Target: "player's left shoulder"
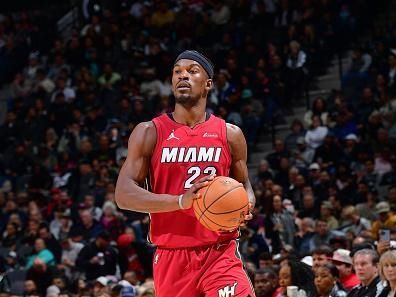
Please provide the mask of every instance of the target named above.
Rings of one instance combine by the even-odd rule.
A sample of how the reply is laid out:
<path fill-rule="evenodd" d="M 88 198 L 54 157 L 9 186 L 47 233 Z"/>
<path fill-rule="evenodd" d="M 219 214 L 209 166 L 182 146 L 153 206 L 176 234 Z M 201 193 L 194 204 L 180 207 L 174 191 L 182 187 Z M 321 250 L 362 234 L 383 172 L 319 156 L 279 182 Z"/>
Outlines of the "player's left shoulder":
<path fill-rule="evenodd" d="M 227 141 L 232 155 L 235 157 L 235 155 L 244 155 L 247 148 L 245 147 L 247 146 L 245 138 L 241 128 L 233 124 L 227 123 L 226 122 L 227 134 Z"/>
<path fill-rule="evenodd" d="M 239 134 L 243 135 L 241 128 L 238 126 L 230 123 L 226 123 L 226 126 L 227 134 L 233 134 L 230 136 L 235 135 L 241 135 Z"/>
<path fill-rule="evenodd" d="M 236 125 L 230 123 L 226 123 L 226 130 L 228 142 L 240 141 L 243 139 L 244 141 L 244 136 L 242 131 L 241 128 Z"/>

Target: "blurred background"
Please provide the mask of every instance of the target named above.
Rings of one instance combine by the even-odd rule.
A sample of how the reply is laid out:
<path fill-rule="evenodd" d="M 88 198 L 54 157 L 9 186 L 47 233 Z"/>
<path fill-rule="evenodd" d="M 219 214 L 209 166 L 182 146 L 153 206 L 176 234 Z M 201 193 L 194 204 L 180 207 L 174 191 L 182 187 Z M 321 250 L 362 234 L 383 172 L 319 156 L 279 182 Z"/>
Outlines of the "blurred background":
<path fill-rule="evenodd" d="M 242 128 L 248 143 L 249 153 L 248 168 L 257 199 L 254 219 L 241 232 L 240 251 L 259 296 L 273 296 L 287 287 L 277 279 L 283 262 L 290 268 L 287 273 L 300 274 L 295 264 L 304 260 L 312 276 L 308 294 L 324 296 L 328 292 L 315 282 L 313 255 L 322 255 L 324 260 L 343 255 L 342 261 L 351 271 L 334 277 L 342 281 L 347 292 L 352 287 L 344 280 L 353 273 L 351 256 L 361 245 L 382 253 L 391 247 L 396 236 L 396 83 L 396 2 L 389 0 L 372 1 L 354 0 L 223 0 L 123 1 L 89 0 L 27 1 L 0 2 L 0 270 L 3 277 L 0 284 L 1 296 L 153 296 L 151 260 L 154 248 L 146 241 L 149 219 L 146 215 L 118 210 L 114 202 L 114 188 L 118 173 L 126 157 L 128 138 L 136 124 L 172 110 L 174 99 L 171 93 L 171 70 L 175 57 L 184 49 L 197 49 L 211 58 L 215 65 L 214 87 L 209 96 L 207 110 Z M 262 288 L 263 269 L 267 269 L 265 283 L 274 284 L 269 288 Z M 301 286 L 295 278 L 292 284 Z"/>

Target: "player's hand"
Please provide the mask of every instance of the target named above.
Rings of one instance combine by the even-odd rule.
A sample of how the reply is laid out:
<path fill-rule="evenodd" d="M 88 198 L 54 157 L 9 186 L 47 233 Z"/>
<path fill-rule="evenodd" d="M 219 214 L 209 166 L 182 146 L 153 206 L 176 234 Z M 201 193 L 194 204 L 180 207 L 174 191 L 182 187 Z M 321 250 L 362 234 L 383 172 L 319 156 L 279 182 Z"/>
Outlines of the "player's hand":
<path fill-rule="evenodd" d="M 249 209 L 248 214 L 246 214 L 243 222 L 242 222 L 240 226 L 246 226 L 247 222 L 253 219 L 253 211 L 254 207 L 252 203 L 249 202 Z"/>
<path fill-rule="evenodd" d="M 181 202 L 184 209 L 188 209 L 191 208 L 194 200 L 197 199 L 201 198 L 201 193 L 198 192 L 201 188 L 206 187 L 215 177 L 215 175 L 208 175 L 196 181 L 191 188 L 186 191 L 183 195 Z"/>

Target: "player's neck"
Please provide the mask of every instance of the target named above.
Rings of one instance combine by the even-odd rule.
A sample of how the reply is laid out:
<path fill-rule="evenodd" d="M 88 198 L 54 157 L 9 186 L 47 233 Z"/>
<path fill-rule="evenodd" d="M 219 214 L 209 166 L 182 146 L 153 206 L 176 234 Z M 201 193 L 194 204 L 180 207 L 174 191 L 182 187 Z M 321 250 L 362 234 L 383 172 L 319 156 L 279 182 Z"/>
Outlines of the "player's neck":
<path fill-rule="evenodd" d="M 172 114 L 174 121 L 192 128 L 198 124 L 205 122 L 206 118 L 206 110 L 199 107 L 193 107 L 189 109 L 187 109 L 180 105 L 176 104 L 175 109 L 175 110 Z"/>

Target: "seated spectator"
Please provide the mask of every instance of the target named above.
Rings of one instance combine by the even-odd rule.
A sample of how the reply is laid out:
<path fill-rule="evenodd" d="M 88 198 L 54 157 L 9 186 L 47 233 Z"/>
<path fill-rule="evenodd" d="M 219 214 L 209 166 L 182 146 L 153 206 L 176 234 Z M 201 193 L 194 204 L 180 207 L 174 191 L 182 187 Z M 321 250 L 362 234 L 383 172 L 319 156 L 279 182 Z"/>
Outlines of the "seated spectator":
<path fill-rule="evenodd" d="M 347 297 L 347 292 L 343 290 L 342 286 L 339 282 L 339 274 L 337 269 L 334 265 L 330 264 L 326 264 L 321 266 L 315 271 L 315 275 L 314 280 L 317 293 L 319 297 Z"/>
<path fill-rule="evenodd" d="M 290 182 L 290 185 L 288 191 L 287 197 L 291 200 L 293 204 L 296 209 L 300 209 L 301 207 L 303 198 L 304 188 L 306 186 L 306 182 L 304 177 L 302 174 L 298 174 L 295 179 L 295 180 Z"/>
<path fill-rule="evenodd" d="M 262 190 L 264 180 L 273 179 L 274 175 L 273 171 L 272 170 L 269 165 L 269 162 L 266 160 L 260 160 L 256 175 L 253 178 L 253 187 L 257 190 Z"/>
<path fill-rule="evenodd" d="M 1 245 L 6 248 L 10 249 L 14 249 L 18 246 L 19 246 L 21 239 L 20 229 L 18 225 L 19 224 L 17 224 L 13 222 L 8 222 L 2 235 L 0 239 Z"/>
<path fill-rule="evenodd" d="M 311 239 L 314 234 L 315 227 L 315 223 L 313 219 L 306 217 L 308 218 L 303 218 L 299 224 L 299 232 L 296 233 L 294 244 L 295 247 L 297 252 L 300 256 L 309 254 L 310 250 L 310 245 Z"/>
<path fill-rule="evenodd" d="M 371 222 L 365 218 L 361 217 L 357 209 L 353 206 L 347 206 L 343 208 L 342 213 L 343 222 L 340 228 L 342 231 L 347 232 L 351 232 L 355 236 L 364 236 L 370 234 L 371 230 Z"/>
<path fill-rule="evenodd" d="M 384 175 L 392 170 L 391 163 L 390 161 L 392 156 L 394 153 L 394 149 L 389 146 L 384 146 L 375 157 L 374 161 L 375 163 L 374 169 L 376 173 L 380 176 Z"/>
<path fill-rule="evenodd" d="M 313 115 L 312 120 L 312 124 L 305 134 L 305 141 L 308 147 L 314 149 L 314 150 L 318 148 L 323 142 L 325 138 L 328 133 L 328 128 L 322 124 L 322 122 L 319 116 L 315 115 Z"/>
<path fill-rule="evenodd" d="M 357 276 L 359 278 L 360 284 L 356 286 L 348 293 L 348 297 L 378 296 L 382 291 L 384 287 L 379 278 L 377 265 L 378 263 L 379 257 L 376 251 L 371 249 L 362 249 L 355 252 L 353 256 L 353 266 Z"/>
<path fill-rule="evenodd" d="M 295 151 L 297 148 L 297 141 L 300 137 L 304 137 L 305 133 L 305 131 L 303 123 L 299 120 L 298 119 L 294 119 L 292 123 L 290 128 L 291 132 L 287 135 L 284 141 L 286 149 L 291 152 Z"/>
<path fill-rule="evenodd" d="M 306 217 L 311 217 L 309 218 L 315 219 L 319 218 L 319 210 L 316 204 L 314 196 L 312 193 L 307 193 L 303 195 L 302 205 L 298 213 L 298 217 L 302 219 Z"/>
<path fill-rule="evenodd" d="M 391 169 L 391 170 L 387 172 L 382 176 L 380 184 L 382 186 L 387 186 L 396 185 L 396 156 L 394 155 L 392 155 L 390 159 Z"/>
<path fill-rule="evenodd" d="M 27 259 L 26 266 L 25 264 L 26 269 L 30 269 L 37 261 L 36 260 L 38 259 L 46 265 L 53 265 L 56 263 L 55 258 L 51 251 L 49 251 L 46 247 L 44 240 L 40 238 L 35 239 L 34 248 L 34 254 L 33 254 Z"/>
<path fill-rule="evenodd" d="M 130 284 L 136 284 L 143 281 L 147 276 L 148 272 L 151 271 L 151 250 L 145 242 L 137 242 L 136 237 L 134 233 L 125 233 L 120 235 L 117 239 L 117 246 L 119 251 L 120 263 L 120 270 L 124 275 L 124 279 L 128 279 L 133 282 Z M 133 277 L 129 274 L 133 273 Z"/>
<path fill-rule="evenodd" d="M 287 79 L 286 92 L 286 98 L 288 98 L 288 104 L 295 102 L 302 99 L 302 98 L 307 71 L 306 65 L 307 57 L 306 53 L 302 50 L 299 42 L 292 40 L 289 44 L 289 51 L 286 62 L 287 69 L 286 72 Z"/>
<path fill-rule="evenodd" d="M 23 292 L 23 296 L 37 296 L 39 294 L 37 288 L 37 286 L 33 280 L 26 280 L 24 283 Z"/>
<path fill-rule="evenodd" d="M 280 139 L 276 139 L 274 145 L 274 152 L 269 153 L 266 158 L 270 165 L 270 168 L 274 170 L 279 170 L 280 166 L 280 161 L 282 157 L 289 158 L 290 154 L 290 153 L 285 147 L 284 142 Z"/>
<path fill-rule="evenodd" d="M 372 227 L 371 231 L 373 239 L 378 240 L 379 236 L 379 230 L 382 228 L 386 229 L 393 228 L 396 222 L 396 215 L 393 215 L 391 211 L 389 203 L 384 201 L 384 202 L 378 202 L 375 208 L 378 216 L 378 219 L 372 223 Z"/>
<path fill-rule="evenodd" d="M 64 271 L 65 274 L 69 279 L 74 280 L 75 276 L 78 275 L 77 272 L 78 268 L 76 266 L 76 261 L 79 253 L 84 246 L 83 244 L 78 242 L 74 242 L 71 238 L 67 237 L 60 240 L 61 248 L 62 246 L 62 251 L 61 260 L 58 266 L 58 270 Z"/>
<path fill-rule="evenodd" d="M 358 125 L 355 119 L 354 120 L 353 112 L 351 112 L 348 108 L 344 108 L 337 113 L 336 112 L 335 119 L 335 124 L 331 130 L 336 138 L 340 140 L 345 139 L 345 137 L 351 134 L 353 134 L 357 135 L 358 133 Z"/>
<path fill-rule="evenodd" d="M 171 24 L 175 21 L 175 13 L 168 7 L 167 3 L 158 3 L 158 8 L 154 10 L 154 12 L 151 17 L 151 21 L 153 26 L 161 28 L 162 27 L 167 26 Z"/>
<path fill-rule="evenodd" d="M 92 291 L 93 295 L 98 297 L 101 296 L 105 296 L 108 294 L 110 287 L 110 283 L 109 279 L 105 276 L 101 276 L 97 278 L 96 278 L 94 282 L 93 283 L 93 289 Z"/>
<path fill-rule="evenodd" d="M 316 97 L 312 103 L 312 105 L 311 109 L 307 111 L 304 115 L 304 124 L 309 127 L 312 126 L 312 119 L 314 115 L 318 115 L 320 118 L 323 124 L 326 125 L 328 124 L 328 113 L 325 100 L 321 97 Z"/>
<path fill-rule="evenodd" d="M 26 276 L 26 280 L 32 280 L 36 285 L 39 296 L 45 296 L 47 288 L 51 285 L 55 276 L 57 272 L 54 266 L 48 265 L 42 260 L 40 258 L 36 258 L 33 262 L 31 266 L 28 270 Z"/>
<path fill-rule="evenodd" d="M 110 246 L 110 242 L 111 238 L 109 232 L 103 231 L 97 235 L 94 241 L 90 243 L 83 247 L 78 255 L 76 262 L 77 267 L 83 272 L 88 280 L 93 280 L 101 276 L 106 275 L 115 275 L 117 269 L 118 263 L 118 257 L 114 248 Z"/>
<path fill-rule="evenodd" d="M 388 188 L 388 195 L 387 195 L 390 206 L 392 211 L 395 212 L 396 210 L 396 183 Z"/>
<path fill-rule="evenodd" d="M 90 211 L 86 209 L 85 210 L 85 206 L 83 206 L 83 210 L 79 210 L 79 216 L 81 220 L 80 224 L 73 225 L 70 232 L 77 232 L 81 235 L 82 235 L 84 240 L 87 242 L 91 239 L 96 237 L 97 235 L 103 231 L 103 226 L 98 222 L 94 219 Z"/>
<path fill-rule="evenodd" d="M 254 287 L 256 295 L 256 296 L 261 297 L 280 297 L 281 295 L 281 290 L 279 286 L 278 277 L 277 273 L 272 269 L 270 268 L 264 268 L 266 269 L 261 269 L 256 271 L 254 275 Z"/>
<path fill-rule="evenodd" d="M 265 229 L 268 233 L 267 235 L 271 237 L 275 236 L 279 236 L 283 244 L 292 245 L 294 240 L 294 235 L 296 231 L 295 223 L 293 218 L 287 210 L 283 208 L 282 201 L 282 197 L 278 195 L 273 195 L 269 202 L 269 206 L 265 220 Z M 272 234 L 274 235 L 270 235 L 270 229 Z"/>
<path fill-rule="evenodd" d="M 117 72 L 113 71 L 113 68 L 111 64 L 107 63 L 105 63 L 103 69 L 103 74 L 99 77 L 98 82 L 102 89 L 112 90 L 115 86 L 121 79 L 121 75 Z"/>
<path fill-rule="evenodd" d="M 294 166 L 302 170 L 302 172 L 306 171 L 309 166 L 312 162 L 314 158 L 315 154 L 315 150 L 307 146 L 305 141 L 305 137 L 298 137 L 296 141 L 296 149 L 293 154 Z"/>
<path fill-rule="evenodd" d="M 326 221 L 328 225 L 330 230 L 333 230 L 338 228 L 339 227 L 339 223 L 337 219 L 333 216 L 333 208 L 330 202 L 328 201 L 323 201 L 321 205 L 320 212 L 320 218 L 325 221 Z"/>
<path fill-rule="evenodd" d="M 396 290 L 396 286 L 394 274 L 396 273 L 395 269 L 396 265 L 396 251 L 394 250 L 389 250 L 382 254 L 379 261 L 378 268 L 379 273 L 381 278 L 386 284 L 386 285 L 379 297 L 386 297 L 392 295 Z"/>
<path fill-rule="evenodd" d="M 328 245 L 321 245 L 311 250 L 312 260 L 312 270 L 314 271 L 318 269 L 320 267 L 327 264 L 331 263 L 331 260 L 333 253 L 331 249 Z"/>
<path fill-rule="evenodd" d="M 396 93 L 396 49 L 390 49 L 390 53 L 388 59 L 388 75 L 387 77 L 388 85 L 387 85 L 390 89 L 391 94 L 395 95 Z"/>
<path fill-rule="evenodd" d="M 299 294 L 306 294 L 304 295 L 298 295 L 301 296 L 312 297 L 317 296 L 315 287 L 314 282 L 314 275 L 310 267 L 304 263 L 291 260 L 287 260 L 282 265 L 279 272 L 279 284 L 282 291 L 282 296 L 287 296 L 287 286 L 297 286 L 298 288 Z"/>
<path fill-rule="evenodd" d="M 362 48 L 356 47 L 352 52 L 349 58 L 347 67 L 347 71 L 342 80 L 342 85 L 345 86 L 349 83 L 356 87 L 360 87 L 362 85 L 367 81 L 368 77 L 368 70 L 371 64 L 372 60 L 371 56 L 367 52 L 366 54 Z"/>
<path fill-rule="evenodd" d="M 360 282 L 356 275 L 353 271 L 353 265 L 352 258 L 349 250 L 340 249 L 335 250 L 331 259 L 333 263 L 336 267 L 338 271 L 339 275 L 339 279 L 344 289 L 348 292 L 354 287 L 360 283 Z"/>
<path fill-rule="evenodd" d="M 73 225 L 73 222 L 71 218 L 71 214 L 70 209 L 65 209 L 60 216 L 59 223 L 60 223 L 59 228 L 58 230 L 57 228 L 57 233 L 53 234 L 55 237 L 56 238 L 60 241 L 66 238 L 71 230 Z"/>
<path fill-rule="evenodd" d="M 103 210 L 103 214 L 100 220 L 100 222 L 103 226 L 105 230 L 109 231 L 113 240 L 114 240 L 120 235 L 122 227 L 122 223 L 120 214 L 118 213 L 115 205 L 114 202 L 110 201 L 106 201 L 103 205 L 102 210 Z"/>
<path fill-rule="evenodd" d="M 330 240 L 334 237 L 334 233 L 328 229 L 328 227 L 327 222 L 318 219 L 316 222 L 315 230 L 315 234 L 312 236 L 310 244 L 310 249 L 312 250 L 323 245 L 328 245 L 330 244 Z"/>
<path fill-rule="evenodd" d="M 343 153 L 333 133 L 330 130 L 323 139 L 323 143 L 316 148 L 315 153 L 313 160 L 319 163 L 323 169 L 327 169 L 330 173 L 339 160 L 343 158 Z"/>
<path fill-rule="evenodd" d="M 259 260 L 258 269 L 270 268 L 274 265 L 274 261 L 273 261 L 271 253 L 267 252 L 262 252 L 259 256 Z"/>
<path fill-rule="evenodd" d="M 101 219 L 103 213 L 102 209 L 96 206 L 95 203 L 95 196 L 92 194 L 88 194 L 84 196 L 83 201 L 81 205 L 81 208 L 83 208 L 89 211 L 92 215 L 95 220 L 98 221 Z"/>
<path fill-rule="evenodd" d="M 61 247 L 57 239 L 50 232 L 49 227 L 46 223 L 42 223 L 40 226 L 39 231 L 39 237 L 44 240 L 47 249 L 54 255 L 55 259 L 55 261 L 59 263 L 61 259 L 62 248 Z"/>
<path fill-rule="evenodd" d="M 356 104 L 355 105 L 356 109 L 356 113 L 355 116 L 358 124 L 365 126 L 367 125 L 369 117 L 372 113 L 374 110 L 378 110 L 378 101 L 375 97 L 371 88 L 367 87 L 362 90 L 362 93 L 359 99 L 361 101 Z"/>
<path fill-rule="evenodd" d="M 366 202 L 359 203 L 356 205 L 356 209 L 360 216 L 370 221 L 374 221 L 377 219 L 377 215 L 375 211 L 375 207 L 377 202 L 377 196 L 375 190 L 372 190 L 367 193 L 366 198 Z"/>

